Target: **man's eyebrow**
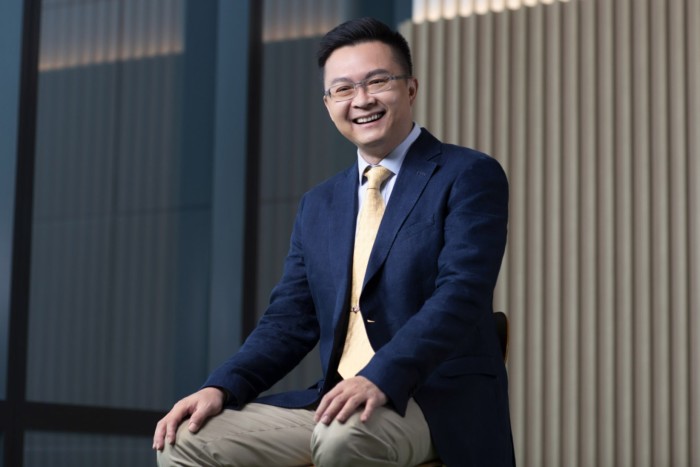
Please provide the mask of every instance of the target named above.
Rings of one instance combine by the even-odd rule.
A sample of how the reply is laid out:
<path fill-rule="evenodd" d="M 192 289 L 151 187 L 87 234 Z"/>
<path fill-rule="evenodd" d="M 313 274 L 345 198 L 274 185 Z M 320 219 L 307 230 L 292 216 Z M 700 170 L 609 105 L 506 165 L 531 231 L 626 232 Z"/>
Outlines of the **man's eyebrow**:
<path fill-rule="evenodd" d="M 383 74 L 392 74 L 388 70 L 379 68 L 381 69 L 375 69 L 370 71 L 365 74 L 364 80 L 376 75 Z M 340 82 L 352 83 L 352 80 L 346 77 L 339 77 L 331 80 L 330 86 Z"/>

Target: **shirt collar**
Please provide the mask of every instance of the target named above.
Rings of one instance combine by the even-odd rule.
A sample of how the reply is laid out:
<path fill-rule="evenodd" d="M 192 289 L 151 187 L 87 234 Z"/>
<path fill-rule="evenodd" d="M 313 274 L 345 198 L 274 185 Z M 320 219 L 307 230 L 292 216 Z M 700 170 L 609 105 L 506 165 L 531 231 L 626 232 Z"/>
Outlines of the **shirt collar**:
<path fill-rule="evenodd" d="M 413 143 L 419 136 L 421 131 L 421 127 L 414 123 L 412 129 L 404 140 L 393 150 L 385 157 L 381 160 L 380 165 L 391 171 L 394 175 L 398 175 L 408 150 Z M 364 180 L 364 173 L 368 166 L 370 166 L 360 154 L 359 148 L 357 152 L 358 168 L 358 173 L 360 185 L 362 185 Z"/>

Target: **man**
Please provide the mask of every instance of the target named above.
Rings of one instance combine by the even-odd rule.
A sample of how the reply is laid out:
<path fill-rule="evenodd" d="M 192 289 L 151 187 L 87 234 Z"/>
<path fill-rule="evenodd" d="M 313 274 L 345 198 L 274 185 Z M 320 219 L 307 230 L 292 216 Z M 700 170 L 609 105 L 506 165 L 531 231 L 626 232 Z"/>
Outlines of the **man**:
<path fill-rule="evenodd" d="M 201 390 L 177 403 L 158 424 L 153 441 L 160 465 L 279 465 L 355 466 L 416 465 L 439 457 L 449 466 L 509 466 L 514 464 L 508 405 L 507 378 L 492 320 L 492 296 L 506 242 L 508 191 L 505 175 L 495 159 L 468 149 L 443 144 L 413 122 L 412 109 L 418 90 L 406 39 L 377 20 L 364 18 L 339 25 L 322 39 L 318 56 L 323 75 L 325 105 L 338 130 L 358 147 L 357 164 L 307 192 L 301 200 L 281 281 L 273 291 L 267 311 L 239 352 L 212 373 Z M 292 369 L 319 342 L 323 379 L 310 389 L 254 399 Z"/>

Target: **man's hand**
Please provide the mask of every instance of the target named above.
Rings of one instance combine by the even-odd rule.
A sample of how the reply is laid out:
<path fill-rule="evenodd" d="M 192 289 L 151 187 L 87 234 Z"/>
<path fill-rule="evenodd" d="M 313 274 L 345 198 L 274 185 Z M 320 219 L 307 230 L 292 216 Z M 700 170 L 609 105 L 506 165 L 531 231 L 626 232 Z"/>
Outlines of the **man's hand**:
<path fill-rule="evenodd" d="M 153 441 L 153 449 L 160 450 L 164 448 L 166 442 L 172 445 L 175 443 L 175 435 L 179 425 L 186 417 L 190 416 L 188 428 L 190 432 L 196 433 L 210 417 L 218 414 L 222 411 L 225 398 L 224 392 L 220 389 L 212 387 L 207 387 L 183 399 L 176 403 L 168 414 L 157 423 Z"/>
<path fill-rule="evenodd" d="M 387 401 L 386 395 L 373 383 L 363 376 L 357 376 L 340 382 L 323 397 L 315 413 L 314 420 L 329 425 L 334 419 L 343 424 L 360 406 L 364 405 L 364 409 L 360 417 L 361 422 L 366 422 L 372 414 L 375 408 L 385 405 Z"/>

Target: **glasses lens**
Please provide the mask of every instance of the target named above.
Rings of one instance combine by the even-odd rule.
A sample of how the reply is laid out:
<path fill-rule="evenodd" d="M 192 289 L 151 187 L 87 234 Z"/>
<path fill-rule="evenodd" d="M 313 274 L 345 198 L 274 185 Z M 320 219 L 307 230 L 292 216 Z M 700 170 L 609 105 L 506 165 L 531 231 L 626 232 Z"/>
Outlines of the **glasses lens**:
<path fill-rule="evenodd" d="M 344 84 L 339 84 L 330 88 L 329 92 L 331 98 L 337 101 L 347 100 L 353 97 L 356 93 L 356 89 L 353 84 L 349 84 L 343 83 Z"/>
<path fill-rule="evenodd" d="M 328 92 L 329 96 L 335 101 L 338 102 L 348 100 L 354 98 L 357 94 L 357 87 L 360 86 L 364 87 L 369 94 L 374 94 L 389 90 L 392 88 L 392 81 L 399 78 L 391 75 L 379 75 L 357 83 L 341 83 L 331 87 Z"/>
<path fill-rule="evenodd" d="M 372 94 L 382 92 L 390 89 L 392 77 L 389 75 L 383 75 L 372 78 L 366 82 L 367 91 Z"/>

